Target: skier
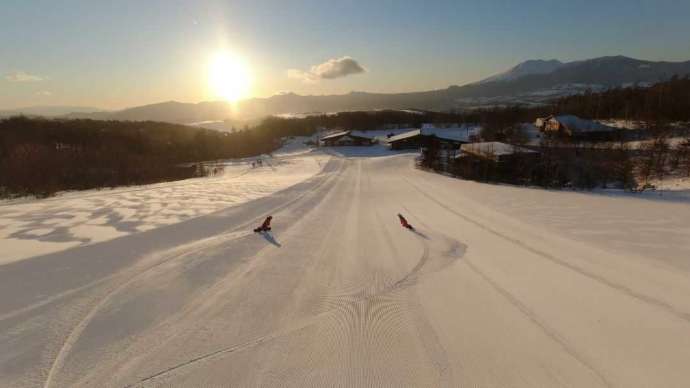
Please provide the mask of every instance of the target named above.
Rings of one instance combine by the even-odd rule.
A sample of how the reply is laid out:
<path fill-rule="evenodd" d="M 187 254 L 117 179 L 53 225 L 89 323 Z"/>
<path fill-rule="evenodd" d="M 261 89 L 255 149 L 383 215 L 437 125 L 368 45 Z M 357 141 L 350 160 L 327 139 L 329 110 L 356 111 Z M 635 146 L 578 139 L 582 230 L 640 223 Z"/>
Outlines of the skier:
<path fill-rule="evenodd" d="M 400 214 L 398 214 L 399 219 L 402 227 L 404 227 L 410 230 L 414 230 L 414 227 L 408 223 L 406 219 Z"/>
<path fill-rule="evenodd" d="M 270 223 L 272 219 L 272 216 L 268 216 L 265 220 L 260 227 L 254 229 L 254 232 L 258 233 L 262 232 L 266 232 L 271 231 L 271 228 Z"/>

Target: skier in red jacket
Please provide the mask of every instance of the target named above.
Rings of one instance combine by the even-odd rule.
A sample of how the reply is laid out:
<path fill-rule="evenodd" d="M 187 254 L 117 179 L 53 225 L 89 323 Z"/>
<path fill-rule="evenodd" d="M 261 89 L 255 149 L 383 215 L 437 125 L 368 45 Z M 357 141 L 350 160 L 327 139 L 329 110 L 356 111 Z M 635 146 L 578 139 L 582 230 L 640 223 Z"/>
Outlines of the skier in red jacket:
<path fill-rule="evenodd" d="M 253 230 L 257 233 L 262 232 L 272 231 L 271 230 L 271 228 L 270 223 L 272 219 L 272 216 L 268 216 L 262 224 L 261 226 Z"/>
<path fill-rule="evenodd" d="M 402 227 L 404 227 L 411 230 L 414 230 L 414 227 L 408 223 L 406 219 L 400 214 L 398 214 L 399 219 Z"/>

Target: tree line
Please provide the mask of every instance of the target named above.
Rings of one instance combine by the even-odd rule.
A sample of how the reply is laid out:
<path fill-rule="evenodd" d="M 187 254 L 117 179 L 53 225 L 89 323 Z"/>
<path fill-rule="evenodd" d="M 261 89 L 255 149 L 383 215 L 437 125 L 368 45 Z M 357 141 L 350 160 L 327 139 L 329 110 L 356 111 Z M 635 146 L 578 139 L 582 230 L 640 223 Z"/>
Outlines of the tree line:
<path fill-rule="evenodd" d="M 480 123 L 484 131 L 483 138 L 488 141 L 508 141 L 519 142 L 523 137 L 516 125 L 533 122 L 539 117 L 568 114 L 578 116 L 585 119 L 600 120 L 614 119 L 638 122 L 642 126 L 640 135 L 644 137 L 652 137 L 656 127 L 668 127 L 672 123 L 682 122 L 686 123 L 690 122 L 690 77 L 680 78 L 676 76 L 669 80 L 649 87 L 641 86 L 615 88 L 600 92 L 591 92 L 558 98 L 545 105 L 528 107 L 519 105 L 504 107 L 486 108 L 464 113 L 465 122 Z"/>
<path fill-rule="evenodd" d="M 586 118 L 593 119 L 607 119 L 611 118 L 649 122 L 660 121 L 690 121 L 690 78 L 675 76 L 668 81 L 659 83 L 649 87 L 641 87 L 617 88 L 597 93 L 588 92 L 584 94 L 566 97 L 556 100 L 550 108 L 552 112 L 566 112 Z"/>
<path fill-rule="evenodd" d="M 517 145 L 525 144 L 527 139 L 521 124 L 549 115 L 570 114 L 589 119 L 620 119 L 640 122 L 641 129 L 637 131 L 618 131 L 612 140 L 601 142 L 585 142 L 542 134 L 539 145 L 530 147 L 538 154 L 517 153 L 497 163 L 491 155 L 484 157 L 467 156 L 457 159 L 432 145 L 422 155 L 419 166 L 464 178 L 486 182 L 498 182 L 554 188 L 567 187 L 585 189 L 613 186 L 631 190 L 645 190 L 653 187 L 652 181 L 661 181 L 670 175 L 690 177 L 690 78 L 674 78 L 650 87 L 637 87 L 613 89 L 599 93 L 588 93 L 560 98 L 545 106 L 533 107 L 514 106 L 473 111 L 475 121 L 482 124 L 482 141 L 499 141 Z M 631 146 L 625 132 L 632 132 L 641 143 Z"/>
<path fill-rule="evenodd" d="M 155 122 L 133 122 L 29 118 L 21 116 L 0 120 L 0 198 L 27 195 L 47 196 L 62 190 L 79 190 L 102 187 L 143 184 L 201 176 L 208 173 L 202 166 L 194 163 L 216 159 L 245 157 L 270 152 L 280 145 L 278 140 L 265 130 L 251 130 L 229 133 L 174 124 Z"/>
<path fill-rule="evenodd" d="M 597 188 L 617 188 L 632 191 L 641 191 L 658 188 L 654 185 L 670 176 L 681 177 L 690 177 L 690 135 L 673 145 L 666 133 L 656 133 L 652 138 L 635 147 L 630 146 L 623 142 L 585 143 L 566 143 L 556 138 L 549 136 L 542 138 L 539 145 L 527 147 L 514 145 L 515 154 L 498 156 L 490 151 L 481 156 L 465 154 L 458 158 L 456 152 L 451 152 L 432 142 L 423 151 L 418 161 L 419 167 L 470 180 L 550 188 L 567 188 L 589 190 Z M 535 152 L 522 152 L 526 148 Z"/>

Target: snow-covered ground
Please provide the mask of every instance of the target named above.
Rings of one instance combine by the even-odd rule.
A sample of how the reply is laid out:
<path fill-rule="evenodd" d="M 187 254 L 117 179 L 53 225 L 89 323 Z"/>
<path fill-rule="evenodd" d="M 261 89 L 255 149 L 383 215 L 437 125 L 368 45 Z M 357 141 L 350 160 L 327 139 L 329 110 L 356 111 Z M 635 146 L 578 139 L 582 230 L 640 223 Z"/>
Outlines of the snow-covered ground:
<path fill-rule="evenodd" d="M 0 265 L 0 387 L 236 386 L 527 387 L 685 387 L 690 378 L 690 205 L 686 202 L 520 188 L 463 181 L 414 169 L 414 154 L 394 154 L 377 146 L 336 148 L 298 154 L 303 161 L 242 175 L 264 174 L 246 185 L 277 175 L 309 174 L 308 178 L 272 194 L 185 220 L 173 213 L 176 222 L 148 230 L 128 229 L 128 235 Z M 45 201 L 45 212 L 35 203 L 6 206 L 35 206 L 32 212 L 12 216 L 11 223 L 38 221 L 37 226 L 24 225 L 25 233 L 42 233 L 44 217 L 60 221 L 84 216 L 75 204 L 51 213 L 49 203 L 65 201 L 67 196 Z M 238 194 L 239 180 L 216 189 L 206 180 L 174 204 Z M 153 197 L 163 206 L 169 196 L 165 193 L 128 198 L 128 203 L 143 207 Z M 271 234 L 255 234 L 250 230 L 270 214 L 274 216 Z M 416 229 L 402 229 L 396 216 L 401 212 Z M 104 203 L 98 209 L 125 208 L 120 202 Z M 94 192 L 91 196 L 109 199 L 113 192 Z"/>
<path fill-rule="evenodd" d="M 596 120 L 603 124 L 614 128 L 625 129 L 631 129 L 635 130 L 638 129 L 643 128 L 644 124 L 643 122 L 633 120 L 612 119 L 608 120 Z"/>
<path fill-rule="evenodd" d="M 287 157 L 292 156 L 303 155 L 307 153 L 311 153 L 314 149 L 313 143 L 314 145 L 318 139 L 317 134 L 312 136 L 298 136 L 292 137 L 285 139 L 283 144 L 281 148 L 272 154 L 272 156 L 277 157 Z M 311 143 L 312 145 L 306 144 Z"/>
<path fill-rule="evenodd" d="M 255 158 L 234 162 L 220 162 L 225 168 L 223 175 L 135 187 L 66 193 L 54 198 L 39 200 L 20 200 L 0 202 L 0 242 L 2 249 L 0 256 L 0 264 L 83 245 L 96 243 L 172 224 L 211 213 L 220 209 L 241 204 L 276 192 L 316 175 L 327 161 L 325 156 L 298 157 L 309 150 L 298 144 L 293 143 L 276 153 L 275 158 L 265 157 L 266 162 L 263 167 L 252 168 L 251 163 Z"/>

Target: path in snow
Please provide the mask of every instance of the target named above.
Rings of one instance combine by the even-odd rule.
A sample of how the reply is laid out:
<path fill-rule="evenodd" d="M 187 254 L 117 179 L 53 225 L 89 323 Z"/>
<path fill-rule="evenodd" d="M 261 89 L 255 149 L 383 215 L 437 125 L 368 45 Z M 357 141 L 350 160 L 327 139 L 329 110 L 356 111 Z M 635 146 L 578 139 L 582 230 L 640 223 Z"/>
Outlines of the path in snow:
<path fill-rule="evenodd" d="M 409 154 L 387 157 L 333 157 L 319 174 L 270 196 L 176 224 L 0 266 L 0 370 L 0 385 L 21 387 L 154 386 L 358 386 L 607 387 L 685 386 L 690 377 L 686 364 L 690 354 L 690 286 L 687 239 L 677 237 L 690 226 L 688 205 L 476 184 L 415 170 Z M 267 213 L 274 216 L 272 236 L 249 232 Z M 417 229 L 415 233 L 400 227 L 396 213 L 403 213 Z M 663 250 L 653 256 L 651 232 Z M 645 211 L 626 218 L 631 208 Z"/>

